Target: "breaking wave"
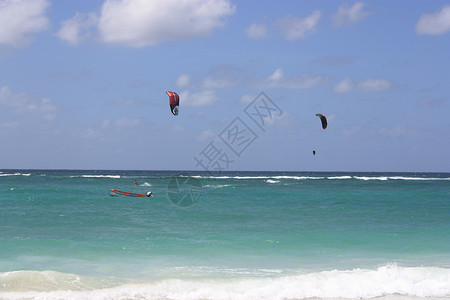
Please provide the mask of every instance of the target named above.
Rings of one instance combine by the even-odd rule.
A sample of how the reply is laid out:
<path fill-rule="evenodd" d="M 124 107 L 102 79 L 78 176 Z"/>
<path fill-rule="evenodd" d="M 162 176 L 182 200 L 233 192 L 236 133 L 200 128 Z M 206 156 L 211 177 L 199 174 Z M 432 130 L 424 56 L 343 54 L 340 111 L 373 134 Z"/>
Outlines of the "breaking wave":
<path fill-rule="evenodd" d="M 18 173 L 20 172 L 12 173 L 6 173 L 0 172 L 0 176 L 29 176 L 32 174 L 28 173 Z"/>
<path fill-rule="evenodd" d="M 450 269 L 434 267 L 402 267 L 395 265 L 387 265 L 372 269 L 336 270 L 285 275 L 275 275 L 271 277 L 229 278 L 178 278 L 157 280 L 146 282 L 131 282 L 108 279 L 86 278 L 77 275 L 46 271 L 42 272 L 32 271 L 23 271 L 4 273 L 0 273 L 0 299 L 155 299 L 184 299 L 188 300 L 203 299 L 246 299 L 271 299 L 275 300 L 288 299 L 371 299 L 375 298 L 392 299 L 416 299 L 421 298 L 450 299 Z"/>
<path fill-rule="evenodd" d="M 450 181 L 450 177 L 423 177 L 401 176 L 365 176 L 351 175 L 329 176 L 299 176 L 291 175 L 269 176 L 204 176 L 197 175 L 193 176 L 185 176 L 201 179 L 223 179 L 246 180 L 265 180 L 269 181 L 280 180 L 342 180 L 358 180 L 367 181 L 371 180 L 382 181 L 393 180 L 416 181 Z"/>
<path fill-rule="evenodd" d="M 69 177 L 74 178 L 80 177 L 83 178 L 108 178 L 119 179 L 122 177 L 119 175 L 74 175 Z"/>

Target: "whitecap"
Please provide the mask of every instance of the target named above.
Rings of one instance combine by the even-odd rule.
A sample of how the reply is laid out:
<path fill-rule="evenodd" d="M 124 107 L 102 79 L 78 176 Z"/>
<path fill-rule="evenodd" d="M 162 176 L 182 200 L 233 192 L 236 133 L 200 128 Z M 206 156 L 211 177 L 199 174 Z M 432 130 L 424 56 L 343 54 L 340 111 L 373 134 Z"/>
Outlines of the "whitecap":
<path fill-rule="evenodd" d="M 369 299 L 394 297 L 404 299 L 431 298 L 431 297 L 448 299 L 450 295 L 450 269 L 434 267 L 402 267 L 395 265 L 387 265 L 372 269 L 333 270 L 317 272 L 299 272 L 295 274 L 285 274 L 281 271 L 272 272 L 272 276 L 257 277 L 251 270 L 241 269 L 223 269 L 224 273 L 237 274 L 241 276 L 201 278 L 193 276 L 187 278 L 178 276 L 173 278 L 131 283 L 118 283 L 111 287 L 111 283 L 92 282 L 80 276 L 46 271 L 27 274 L 28 271 L 21 271 L 15 279 L 11 277 L 15 274 L 5 273 L 0 276 L 3 282 L 7 282 L 8 289 L 2 288 L 0 294 L 0 299 L 21 299 L 25 298 L 52 299 L 212 299 L 234 299 L 238 300 L 267 299 L 279 300 L 286 299 Z M 26 284 L 19 287 L 19 283 Z"/>
<path fill-rule="evenodd" d="M 84 178 L 108 178 L 119 179 L 122 177 L 119 175 L 74 175 L 69 177 L 74 178 L 80 177 Z"/>

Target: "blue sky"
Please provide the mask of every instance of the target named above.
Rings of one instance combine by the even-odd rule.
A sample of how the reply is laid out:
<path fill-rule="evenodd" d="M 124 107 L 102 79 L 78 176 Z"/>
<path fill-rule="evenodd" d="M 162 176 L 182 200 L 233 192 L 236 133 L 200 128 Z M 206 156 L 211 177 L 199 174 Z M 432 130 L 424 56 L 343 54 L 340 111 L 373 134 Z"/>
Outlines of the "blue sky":
<path fill-rule="evenodd" d="M 359 1 L 265 1 L 99 0 L 61 1 L 39 0 L 0 0 L 0 168 L 191 170 L 273 170 L 308 171 L 450 171 L 450 2 L 437 0 Z M 170 114 L 167 90 L 180 94 L 180 112 L 177 117 Z M 322 113 L 328 117 L 328 128 L 323 131 L 316 113 Z M 259 107 L 259 125 L 250 112 Z"/>

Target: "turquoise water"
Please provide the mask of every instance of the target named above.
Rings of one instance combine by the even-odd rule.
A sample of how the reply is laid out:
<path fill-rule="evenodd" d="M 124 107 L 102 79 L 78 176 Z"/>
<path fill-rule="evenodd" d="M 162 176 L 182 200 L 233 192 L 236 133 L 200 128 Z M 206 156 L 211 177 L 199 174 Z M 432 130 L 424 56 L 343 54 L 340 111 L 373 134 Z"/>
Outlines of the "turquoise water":
<path fill-rule="evenodd" d="M 450 173 L 358 173 L 232 172 L 209 174 L 181 171 L 100 171 L 0 170 L 0 299 L 306 299 L 310 298 L 331 299 L 367 299 L 379 297 L 389 299 L 450 299 Z M 154 198 L 111 197 L 109 188 L 138 193 L 154 192 Z"/>

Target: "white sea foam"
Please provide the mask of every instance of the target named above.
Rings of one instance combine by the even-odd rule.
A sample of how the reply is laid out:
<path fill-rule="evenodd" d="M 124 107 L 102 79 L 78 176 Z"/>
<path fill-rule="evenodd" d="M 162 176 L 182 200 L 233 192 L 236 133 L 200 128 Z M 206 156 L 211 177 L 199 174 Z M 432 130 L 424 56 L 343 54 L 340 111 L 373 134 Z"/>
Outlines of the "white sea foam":
<path fill-rule="evenodd" d="M 28 173 L 21 173 L 17 172 L 15 173 L 0 173 L 0 176 L 29 176 L 32 174 Z"/>
<path fill-rule="evenodd" d="M 363 176 L 354 176 L 355 179 L 364 180 L 366 181 L 371 180 L 377 180 L 384 181 L 388 180 L 388 177 L 384 176 L 375 177 Z"/>
<path fill-rule="evenodd" d="M 394 180 L 411 180 L 424 181 L 431 180 L 431 181 L 438 180 L 436 181 L 443 180 L 450 180 L 450 178 L 442 178 L 424 177 L 410 177 L 396 176 L 392 176 L 387 178 Z"/>
<path fill-rule="evenodd" d="M 145 182 L 142 184 L 139 185 L 141 186 L 153 186 L 149 183 Z"/>
<path fill-rule="evenodd" d="M 83 178 L 108 178 L 119 179 L 122 177 L 119 175 L 74 175 L 69 177 L 74 178 L 80 177 Z"/>
<path fill-rule="evenodd" d="M 201 176 L 192 176 L 193 178 L 220 179 L 229 179 L 244 180 L 248 180 L 261 179 L 262 180 L 270 178 L 271 179 L 286 179 L 296 180 L 317 179 L 323 179 L 326 177 L 302 176 L 290 176 L 284 175 L 282 176 L 205 176 L 207 177 Z"/>
<path fill-rule="evenodd" d="M 104 279 L 97 279 L 79 276 L 75 274 L 70 274 L 52 271 L 14 271 L 12 272 L 0 273 L 0 299 L 9 298 L 4 296 L 3 294 L 9 292 L 14 292 L 18 293 L 25 292 L 45 292 L 63 290 L 71 290 L 75 291 L 86 290 L 94 290 L 107 287 L 112 287 L 120 283 L 117 281 L 109 283 Z"/>
<path fill-rule="evenodd" d="M 406 268 L 395 265 L 386 265 L 373 270 L 366 269 L 340 270 L 306 273 L 301 273 L 294 275 L 281 275 L 274 272 L 273 276 L 260 278 L 234 278 L 222 279 L 218 278 L 200 279 L 168 279 L 135 283 L 116 283 L 113 287 L 111 281 L 89 279 L 75 275 L 52 272 L 37 272 L 30 275 L 30 271 L 11 272 L 19 274 L 3 273 L 0 277 L 0 299 L 184 299 L 188 300 L 201 299 L 235 299 L 239 300 L 264 299 L 280 300 L 285 299 L 371 299 L 375 298 L 390 299 L 450 299 L 450 269 L 433 267 L 410 267 Z"/>
<path fill-rule="evenodd" d="M 395 176 L 354 176 L 353 178 L 366 181 L 369 180 L 378 180 L 382 181 L 391 180 L 395 180 L 416 181 L 435 181 L 446 180 L 450 180 L 450 177 L 445 177 L 441 178 L 435 177 L 415 177 Z"/>
<path fill-rule="evenodd" d="M 227 184 L 219 184 L 217 185 L 206 185 L 203 187 L 207 188 L 216 189 L 220 188 L 229 187 L 233 185 Z"/>
<path fill-rule="evenodd" d="M 262 180 L 270 178 L 269 180 L 273 179 L 278 180 L 317 180 L 321 179 L 336 180 L 349 180 L 353 179 L 367 181 L 371 180 L 380 181 L 394 180 L 417 181 L 436 181 L 445 180 L 450 181 L 450 177 L 428 177 L 394 176 L 352 176 L 348 175 L 334 176 L 329 176 L 325 177 L 321 176 L 298 176 L 290 175 L 268 176 L 206 176 L 196 175 L 190 177 L 201 179 L 226 179 L 245 180 L 249 180 L 260 179 Z"/>
<path fill-rule="evenodd" d="M 332 177 L 328 177 L 326 178 L 332 180 L 337 179 L 352 179 L 352 177 L 350 176 L 330 176 Z"/>
<path fill-rule="evenodd" d="M 271 178 L 278 179 L 287 179 L 302 180 L 306 180 L 310 179 L 312 180 L 319 179 L 323 179 L 326 177 L 322 177 L 316 176 L 318 177 L 312 176 L 271 176 Z"/>
<path fill-rule="evenodd" d="M 278 183 L 281 181 L 277 180 L 268 179 L 266 182 L 269 183 Z"/>
<path fill-rule="evenodd" d="M 239 179 L 243 180 L 254 179 L 264 179 L 268 177 L 262 176 L 205 176 L 207 177 L 201 176 L 193 176 L 191 177 L 197 178 L 201 178 L 218 179 Z"/>

